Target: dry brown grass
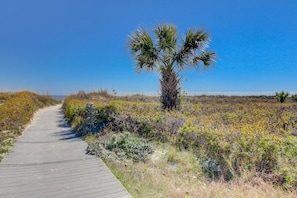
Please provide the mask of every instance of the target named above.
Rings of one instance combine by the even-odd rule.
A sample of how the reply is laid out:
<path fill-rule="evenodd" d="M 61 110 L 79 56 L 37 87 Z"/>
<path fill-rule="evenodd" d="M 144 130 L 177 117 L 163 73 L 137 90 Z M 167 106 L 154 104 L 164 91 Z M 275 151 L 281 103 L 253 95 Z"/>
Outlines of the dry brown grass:
<path fill-rule="evenodd" d="M 158 198 L 164 197 L 179 198 L 183 197 L 208 198 L 279 198 L 286 197 L 290 198 L 297 197 L 297 192 L 285 191 L 266 182 L 265 182 L 260 178 L 254 177 L 247 182 L 244 181 L 244 176 L 239 179 L 234 179 L 230 182 L 228 182 L 206 178 L 202 173 L 201 168 L 195 160 L 195 157 L 191 153 L 183 151 L 177 151 L 171 159 L 175 159 L 170 162 L 168 156 L 173 150 L 168 145 L 165 149 L 166 154 L 156 151 L 162 155 L 146 163 L 135 163 L 127 162 L 123 164 L 113 164 L 107 161 L 106 162 L 108 165 L 129 191 L 133 197 L 151 197 Z"/>
<path fill-rule="evenodd" d="M 154 167 L 142 163 L 131 166 L 125 166 L 119 167 L 119 165 L 113 165 L 111 166 L 114 172 L 117 176 L 121 175 L 120 177 L 122 182 L 132 195 L 134 197 L 167 197 L 178 198 L 185 197 L 218 198 L 282 198 L 286 197 L 290 198 L 297 197 L 297 192 L 292 192 L 284 191 L 264 182 L 260 178 L 254 183 L 246 183 L 234 180 L 228 183 L 219 181 L 208 182 L 208 181 L 203 182 L 202 178 L 198 178 L 194 176 L 176 174 L 172 171 L 164 169 L 159 169 L 162 167 Z"/>

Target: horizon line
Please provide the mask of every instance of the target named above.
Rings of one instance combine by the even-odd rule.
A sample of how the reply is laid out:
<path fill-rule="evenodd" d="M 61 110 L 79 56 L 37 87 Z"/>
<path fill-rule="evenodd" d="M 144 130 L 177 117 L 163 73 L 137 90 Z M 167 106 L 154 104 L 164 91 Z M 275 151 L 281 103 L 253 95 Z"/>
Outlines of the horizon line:
<path fill-rule="evenodd" d="M 274 91 L 263 91 L 249 92 L 251 91 L 243 92 L 235 92 L 237 91 L 231 92 L 209 92 L 205 91 L 203 92 L 182 92 L 182 95 L 187 96 L 201 96 L 205 95 L 214 96 L 275 96 L 276 92 L 278 92 L 279 91 L 272 92 Z M 159 96 L 161 95 L 160 92 L 119 92 L 113 93 L 110 91 L 106 91 L 108 92 L 108 94 L 116 96 L 129 96 L 134 95 L 153 96 Z M 77 92 L 69 94 L 50 94 L 48 95 L 55 96 L 66 96 L 79 93 L 81 91 L 77 91 Z M 297 92 L 297 91 L 286 91 L 291 95 L 296 94 Z M 85 91 L 85 93 L 89 93 L 94 92 L 96 93 L 96 91 L 89 91 L 91 92 Z M 100 91 L 101 90 L 97 91 L 100 92 Z"/>

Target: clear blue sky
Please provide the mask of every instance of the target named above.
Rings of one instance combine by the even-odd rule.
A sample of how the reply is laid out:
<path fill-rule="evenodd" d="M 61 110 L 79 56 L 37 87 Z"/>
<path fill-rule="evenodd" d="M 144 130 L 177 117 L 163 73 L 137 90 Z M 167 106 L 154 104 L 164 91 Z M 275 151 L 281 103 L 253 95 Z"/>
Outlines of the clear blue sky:
<path fill-rule="evenodd" d="M 212 38 L 210 45 L 211 49 L 217 53 L 217 62 L 213 68 L 203 73 L 193 70 L 188 70 L 183 73 L 182 89 L 189 93 L 272 93 L 283 90 L 293 92 L 297 91 L 297 0 L 291 0 L 202 0 L 152 0 L 148 1 L 134 0 L 113 0 L 109 1 L 91 0 L 0 0 L 0 91 L 30 90 L 42 94 L 69 94 L 80 90 L 95 91 L 101 88 L 110 90 L 114 89 L 120 93 L 157 93 L 159 89 L 159 78 L 157 73 L 145 73 L 137 74 L 127 46 L 128 35 L 140 27 L 150 30 L 159 24 L 172 23 L 176 26 L 181 37 L 188 28 L 202 28 L 210 34 Z"/>

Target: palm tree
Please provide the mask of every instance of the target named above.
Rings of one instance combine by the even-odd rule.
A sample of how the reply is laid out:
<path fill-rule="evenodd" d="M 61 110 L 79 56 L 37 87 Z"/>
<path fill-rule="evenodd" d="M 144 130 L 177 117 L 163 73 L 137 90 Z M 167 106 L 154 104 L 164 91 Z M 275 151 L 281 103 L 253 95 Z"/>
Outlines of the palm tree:
<path fill-rule="evenodd" d="M 205 31 L 199 30 L 189 29 L 186 33 L 185 37 L 179 42 L 175 26 L 173 25 L 160 25 L 155 28 L 154 31 L 156 38 L 155 43 L 148 32 L 141 28 L 137 30 L 134 34 L 130 35 L 128 44 L 133 56 L 136 61 L 136 71 L 139 72 L 143 70 L 150 71 L 156 71 L 160 72 L 161 98 L 162 107 L 169 110 L 178 109 L 180 105 L 180 81 L 181 79 L 180 72 L 189 67 L 198 67 L 202 66 L 206 68 L 214 61 L 215 53 L 207 51 L 208 46 L 210 39 L 209 35 Z"/>

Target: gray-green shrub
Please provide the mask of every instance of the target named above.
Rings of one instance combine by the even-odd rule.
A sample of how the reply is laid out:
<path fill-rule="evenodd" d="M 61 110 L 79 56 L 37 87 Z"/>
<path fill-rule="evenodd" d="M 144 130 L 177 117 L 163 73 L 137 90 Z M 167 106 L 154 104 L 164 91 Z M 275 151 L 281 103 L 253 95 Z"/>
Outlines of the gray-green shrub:
<path fill-rule="evenodd" d="M 153 153 L 153 146 L 147 141 L 141 138 L 136 137 L 128 132 L 116 134 L 108 134 L 100 138 L 95 142 L 89 145 L 87 149 L 88 154 L 96 155 L 103 158 L 112 158 L 111 161 L 117 161 L 132 160 L 135 162 L 142 161 L 146 161 L 148 155 Z"/>

